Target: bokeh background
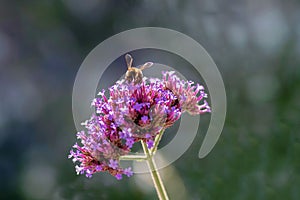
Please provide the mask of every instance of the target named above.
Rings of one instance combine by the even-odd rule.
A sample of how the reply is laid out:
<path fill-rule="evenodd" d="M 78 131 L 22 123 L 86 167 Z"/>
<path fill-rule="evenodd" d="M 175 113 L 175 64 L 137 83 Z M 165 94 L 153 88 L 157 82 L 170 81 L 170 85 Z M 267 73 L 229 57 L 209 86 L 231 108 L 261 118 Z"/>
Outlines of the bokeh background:
<path fill-rule="evenodd" d="M 45 199 L 65 200 L 106 199 L 156 199 L 156 194 L 147 175 L 139 175 L 119 181 L 109 175 L 97 174 L 91 179 L 76 175 L 73 163 L 67 159 L 68 152 L 76 140 L 76 131 L 72 116 L 72 90 L 76 73 L 85 57 L 94 47 L 107 38 L 124 30 L 146 26 L 156 26 L 170 28 L 184 33 L 201 43 L 215 61 L 223 77 L 227 93 L 228 109 L 226 122 L 220 139 L 212 152 L 205 159 L 198 159 L 198 154 L 209 119 L 209 115 L 203 116 L 197 137 L 184 156 L 162 171 L 166 186 L 172 199 L 235 200 L 300 199 L 300 40 L 300 2 L 295 0 L 282 1 L 276 0 L 219 1 L 211 0 L 191 1 L 171 0 L 137 1 L 98 0 L 8 1 L 1 0 L 0 5 L 0 179 L 0 199 L 40 200 Z"/>

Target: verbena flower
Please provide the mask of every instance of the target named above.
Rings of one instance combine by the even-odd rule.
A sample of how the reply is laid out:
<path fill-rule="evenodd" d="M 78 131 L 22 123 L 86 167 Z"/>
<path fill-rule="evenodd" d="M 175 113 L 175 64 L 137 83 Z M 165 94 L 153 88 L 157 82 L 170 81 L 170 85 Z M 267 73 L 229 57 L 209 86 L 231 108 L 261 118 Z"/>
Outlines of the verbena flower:
<path fill-rule="evenodd" d="M 143 81 L 139 84 L 128 83 L 123 80 L 116 82 L 116 84 L 109 88 L 109 97 L 106 97 L 104 90 L 99 93 L 99 97 L 93 100 L 92 105 L 95 109 L 95 113 L 90 119 L 83 123 L 85 130 L 77 133 L 77 138 L 81 141 L 81 145 L 75 144 L 69 154 L 69 158 L 73 158 L 73 162 L 80 163 L 75 167 L 77 174 L 86 174 L 87 177 L 91 177 L 95 172 L 106 171 L 118 179 L 122 179 L 122 175 L 132 176 L 131 168 L 122 168 L 119 163 L 120 156 L 128 154 L 131 150 L 133 144 L 142 140 L 146 143 L 149 149 L 153 147 L 154 140 L 161 130 L 171 126 L 179 119 L 182 113 L 186 111 L 193 115 L 210 112 L 210 108 L 207 102 L 199 104 L 202 99 L 207 97 L 202 86 L 198 84 L 193 86 L 193 82 L 181 80 L 175 75 L 175 72 L 163 72 L 163 79 L 143 78 Z"/>
<path fill-rule="evenodd" d="M 165 86 L 171 90 L 173 94 L 177 96 L 179 103 L 181 106 L 182 110 L 187 111 L 190 115 L 202 114 L 207 112 L 211 112 L 210 108 L 207 102 L 204 99 L 204 103 L 200 105 L 198 104 L 203 98 L 207 98 L 207 94 L 204 91 L 204 87 L 198 84 L 193 86 L 194 82 L 181 80 L 175 75 L 174 76 L 175 71 L 171 71 L 169 72 L 163 72 L 163 81 L 165 82 Z"/>

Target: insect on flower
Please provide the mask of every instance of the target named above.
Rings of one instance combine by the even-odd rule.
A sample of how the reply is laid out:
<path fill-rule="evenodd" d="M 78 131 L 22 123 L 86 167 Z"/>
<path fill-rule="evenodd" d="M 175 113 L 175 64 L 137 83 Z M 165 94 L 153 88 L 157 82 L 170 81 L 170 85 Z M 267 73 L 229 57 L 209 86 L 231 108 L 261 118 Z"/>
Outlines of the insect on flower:
<path fill-rule="evenodd" d="M 126 54 L 125 57 L 126 63 L 128 68 L 126 73 L 125 76 L 125 80 L 129 83 L 133 83 L 134 85 L 142 83 L 143 75 L 142 70 L 149 68 L 154 64 L 151 62 L 147 62 L 144 64 L 139 68 L 134 67 L 132 66 L 133 60 L 132 56 L 130 54 Z"/>
<path fill-rule="evenodd" d="M 69 156 L 76 165 L 75 167 L 77 174 L 84 174 L 89 177 L 98 172 L 108 172 L 119 180 L 124 175 L 129 177 L 133 175 L 131 167 L 126 168 L 122 167 L 120 161 L 132 151 L 133 144 L 141 142 L 144 147 L 152 151 L 158 146 L 160 133 L 162 136 L 162 131 L 171 126 L 181 117 L 182 113 L 187 112 L 192 115 L 196 115 L 210 112 L 210 108 L 207 102 L 202 99 L 207 98 L 203 85 L 195 84 L 191 81 L 180 80 L 174 71 L 170 71 L 162 72 L 162 79 L 143 77 L 142 70 L 151 67 L 154 63 L 148 62 L 137 68 L 132 67 L 133 59 L 128 53 L 125 57 L 128 69 L 125 78 L 117 82 L 109 88 L 109 97 L 105 96 L 104 89 L 92 102 L 92 106 L 94 106 L 96 111 L 83 125 L 85 130 L 79 131 L 76 135 L 81 144 L 75 143 L 70 152 Z M 145 154 L 149 153 L 145 148 Z M 151 161 L 152 157 L 147 158 Z"/>

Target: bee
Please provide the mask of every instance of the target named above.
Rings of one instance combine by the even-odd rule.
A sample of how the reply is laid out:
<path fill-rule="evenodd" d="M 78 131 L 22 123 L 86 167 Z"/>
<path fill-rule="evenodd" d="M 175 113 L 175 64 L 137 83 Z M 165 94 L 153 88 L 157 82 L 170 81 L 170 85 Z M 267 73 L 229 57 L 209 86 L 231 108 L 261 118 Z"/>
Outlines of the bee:
<path fill-rule="evenodd" d="M 139 68 L 134 67 L 132 66 L 133 60 L 133 59 L 130 54 L 126 54 L 125 57 L 126 63 L 128 68 L 127 71 L 125 75 L 125 79 L 128 83 L 139 84 L 142 82 L 143 76 L 142 70 L 149 68 L 154 64 L 151 62 L 147 62 L 144 64 Z"/>

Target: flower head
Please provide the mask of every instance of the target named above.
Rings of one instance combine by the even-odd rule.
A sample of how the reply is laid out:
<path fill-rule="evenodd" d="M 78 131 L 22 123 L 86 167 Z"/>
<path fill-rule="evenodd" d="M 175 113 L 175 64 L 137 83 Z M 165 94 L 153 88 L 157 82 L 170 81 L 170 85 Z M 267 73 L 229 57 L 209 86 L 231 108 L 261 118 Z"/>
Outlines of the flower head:
<path fill-rule="evenodd" d="M 183 111 L 187 111 L 190 115 L 202 114 L 206 112 L 210 112 L 211 111 L 209 106 L 207 102 L 205 100 L 204 103 L 200 105 L 198 104 L 203 98 L 207 98 L 207 94 L 204 92 L 204 88 L 203 86 L 198 84 L 194 86 L 194 82 L 190 81 L 186 81 L 180 80 L 175 74 L 174 76 L 175 71 L 170 71 L 172 72 L 164 72 L 163 75 L 163 79 L 167 88 L 171 90 L 173 94 L 174 94 L 178 97 L 179 103 L 180 104 Z"/>
<path fill-rule="evenodd" d="M 106 171 L 120 180 L 123 174 L 129 177 L 133 174 L 130 168 L 121 168 L 119 161 L 120 156 L 128 154 L 131 150 L 133 144 L 142 140 L 146 143 L 149 149 L 153 147 L 154 140 L 161 130 L 171 126 L 179 119 L 182 113 L 186 111 L 192 115 L 210 112 L 210 108 L 206 101 L 199 105 L 200 101 L 208 96 L 204 92 L 203 86 L 198 85 L 193 85 L 193 82 L 180 80 L 173 72 L 164 72 L 162 80 L 149 78 L 151 79 L 144 78 L 142 82 L 138 84 L 134 84 L 128 83 L 124 80 L 119 81 L 114 85 L 109 88 L 109 97 L 106 97 L 104 90 L 100 92 L 98 97 L 93 100 L 92 105 L 95 109 L 95 114 L 83 124 L 86 130 L 77 133 L 77 137 L 80 141 L 82 145 L 75 144 L 70 152 L 69 156 L 74 162 L 81 163 L 75 167 L 77 174 L 86 174 L 87 177 L 91 177 L 93 173 Z"/>

